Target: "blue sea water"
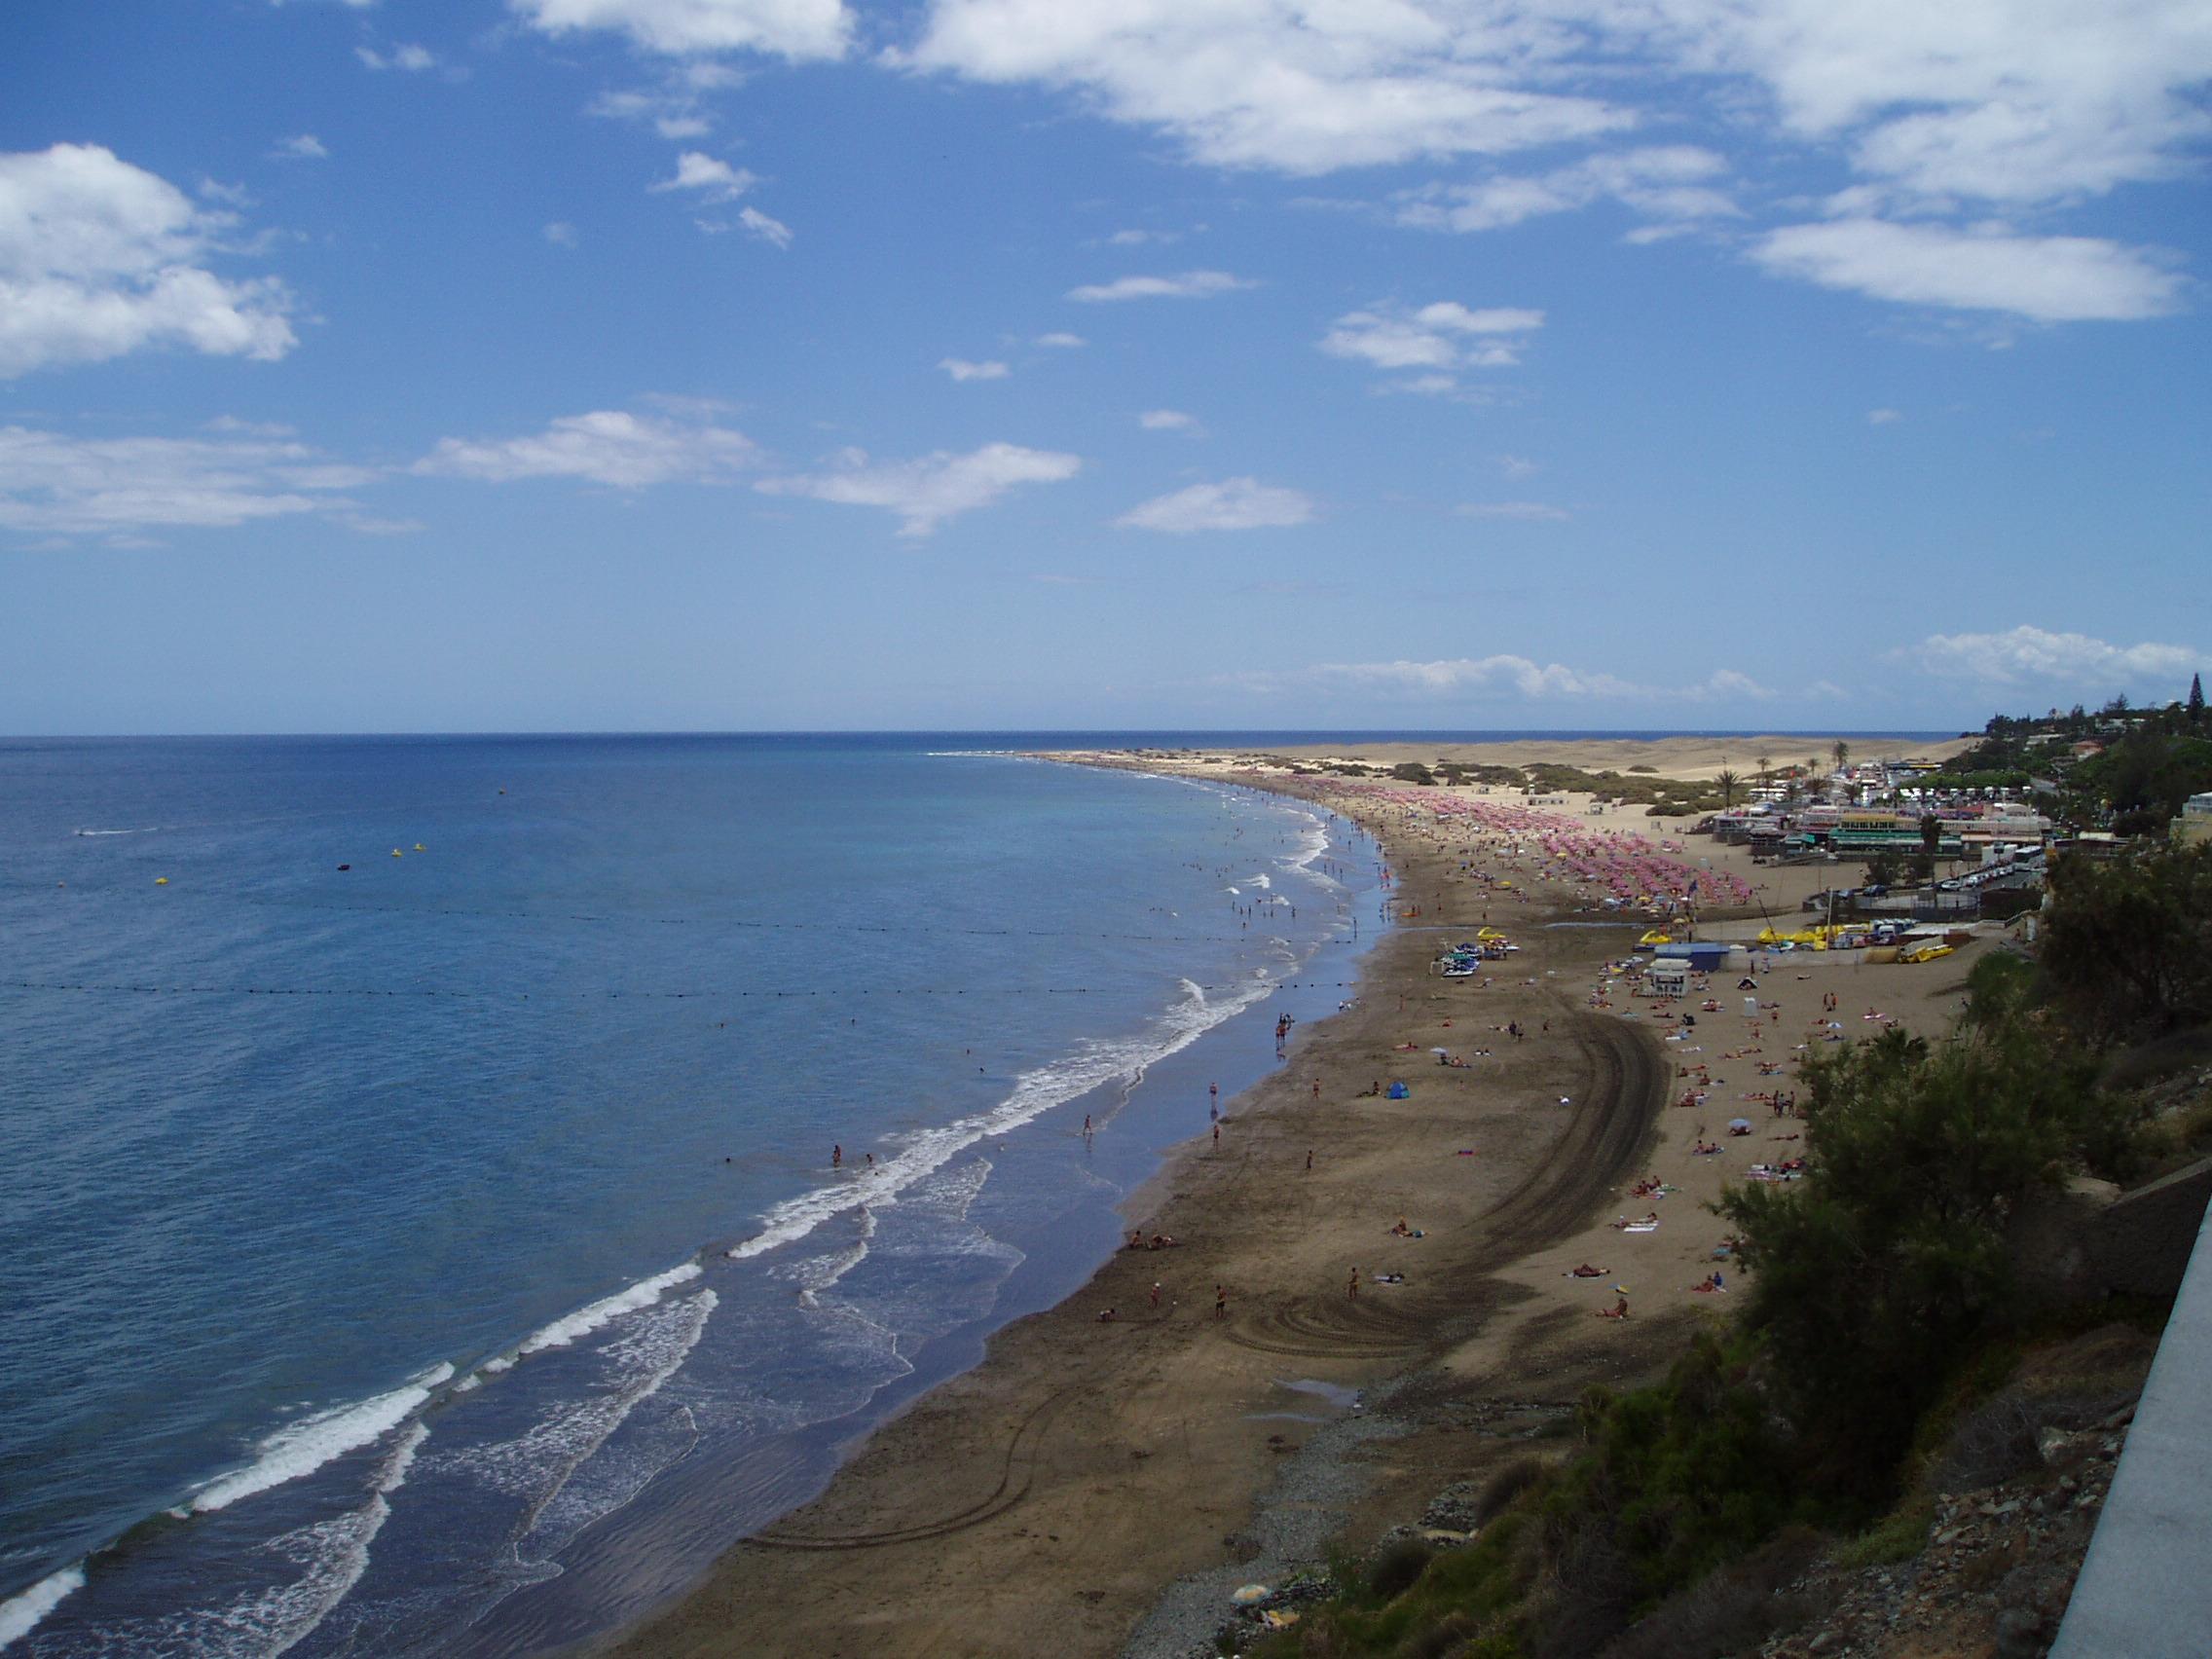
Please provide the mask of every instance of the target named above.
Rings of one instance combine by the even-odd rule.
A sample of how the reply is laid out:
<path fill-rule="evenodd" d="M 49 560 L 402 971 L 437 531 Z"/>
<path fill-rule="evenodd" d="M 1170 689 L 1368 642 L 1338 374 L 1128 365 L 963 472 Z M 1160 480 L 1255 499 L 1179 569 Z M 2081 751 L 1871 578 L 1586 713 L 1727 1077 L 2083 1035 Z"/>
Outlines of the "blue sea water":
<path fill-rule="evenodd" d="M 55 740 L 0 744 L 0 1645 L 29 1655 L 511 1652 L 576 1638 L 679 1587 L 731 1541 L 815 1491 L 858 1430 L 976 1356 L 990 1328 L 1071 1290 L 1114 1244 L 1120 1200 L 1205 1121 L 1211 1082 L 1230 1095 L 1272 1063 L 1272 1017 L 1334 1008 L 1373 929 L 1373 851 L 1350 828 L 1301 805 L 1230 788 L 1043 764 L 993 752 L 1070 739 L 895 737 Z"/>

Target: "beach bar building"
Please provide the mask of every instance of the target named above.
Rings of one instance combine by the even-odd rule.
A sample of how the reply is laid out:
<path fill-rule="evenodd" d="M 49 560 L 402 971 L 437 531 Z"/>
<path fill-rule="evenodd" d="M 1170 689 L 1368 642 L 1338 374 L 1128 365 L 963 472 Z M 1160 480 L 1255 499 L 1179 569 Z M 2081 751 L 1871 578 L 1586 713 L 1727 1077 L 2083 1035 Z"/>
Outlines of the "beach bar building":
<path fill-rule="evenodd" d="M 1723 940 L 1692 940 L 1658 945 L 1654 952 L 1654 967 L 1663 962 L 1678 961 L 1684 964 L 1688 972 L 1700 974 L 1714 972 L 1725 966 L 1734 946 Z"/>

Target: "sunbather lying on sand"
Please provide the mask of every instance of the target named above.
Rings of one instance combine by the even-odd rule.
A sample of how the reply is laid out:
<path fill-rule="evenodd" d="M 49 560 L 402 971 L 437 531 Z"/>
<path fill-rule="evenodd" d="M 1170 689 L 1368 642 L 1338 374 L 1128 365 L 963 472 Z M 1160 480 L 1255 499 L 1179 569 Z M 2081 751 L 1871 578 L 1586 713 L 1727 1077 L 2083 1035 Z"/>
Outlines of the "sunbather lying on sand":
<path fill-rule="evenodd" d="M 1613 1309 L 1599 1309 L 1595 1316 L 1604 1319 L 1627 1319 L 1630 1315 L 1626 1296 L 1621 1296 Z"/>
<path fill-rule="evenodd" d="M 1566 1275 L 1580 1278 L 1591 1278 L 1606 1276 L 1611 1271 L 1607 1268 L 1596 1267 L 1586 1263 L 1579 1265 Z"/>

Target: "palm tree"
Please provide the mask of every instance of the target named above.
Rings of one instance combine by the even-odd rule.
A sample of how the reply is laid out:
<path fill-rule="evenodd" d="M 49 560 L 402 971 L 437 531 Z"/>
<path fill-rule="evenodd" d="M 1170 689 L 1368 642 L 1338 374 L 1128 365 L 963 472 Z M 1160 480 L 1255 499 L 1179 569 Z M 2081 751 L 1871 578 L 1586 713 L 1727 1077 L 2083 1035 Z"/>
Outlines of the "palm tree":
<path fill-rule="evenodd" d="M 1741 780 L 1735 771 L 1724 766 L 1716 775 L 1715 782 L 1723 795 L 1723 810 L 1732 806 L 1733 795 Z"/>
<path fill-rule="evenodd" d="M 1839 739 L 1834 744 L 1831 751 L 1837 771 L 1843 770 L 1849 761 L 1850 748 L 1848 743 Z"/>

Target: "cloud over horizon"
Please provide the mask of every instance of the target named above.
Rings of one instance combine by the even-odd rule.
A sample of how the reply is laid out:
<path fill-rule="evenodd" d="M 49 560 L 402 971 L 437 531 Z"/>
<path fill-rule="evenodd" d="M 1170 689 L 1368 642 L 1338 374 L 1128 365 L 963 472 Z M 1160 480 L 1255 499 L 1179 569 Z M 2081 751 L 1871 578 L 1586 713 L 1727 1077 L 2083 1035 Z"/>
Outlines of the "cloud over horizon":
<path fill-rule="evenodd" d="M 2047 631 L 2024 624 L 2003 633 L 1967 633 L 1930 636 L 1906 654 L 1933 676 L 1975 682 L 1990 688 L 2055 687 L 2074 697 L 2125 686 L 2151 687 L 2160 682 L 2179 682 L 2161 701 L 2181 696 L 2188 678 L 2212 662 L 2212 653 L 2185 646 L 2148 642 L 2123 646 L 2079 633 Z"/>

